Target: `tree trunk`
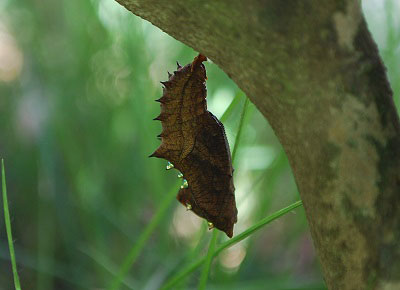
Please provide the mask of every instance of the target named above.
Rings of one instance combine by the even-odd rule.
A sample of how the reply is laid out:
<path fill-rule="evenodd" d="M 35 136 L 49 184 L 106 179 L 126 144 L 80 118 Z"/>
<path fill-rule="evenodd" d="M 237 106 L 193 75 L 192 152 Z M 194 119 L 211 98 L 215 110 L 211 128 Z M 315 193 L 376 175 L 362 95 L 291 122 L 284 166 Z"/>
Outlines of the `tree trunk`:
<path fill-rule="evenodd" d="M 359 1 L 355 0 L 263 0 L 236 1 L 220 0 L 185 1 L 173 0 L 166 1 L 144 0 L 116 0 L 137 15 L 149 21 L 177 39 L 199 51 L 221 67 L 240 87 L 268 120 L 286 151 L 304 204 L 313 239 L 323 270 L 328 289 L 400 289 L 400 127 L 385 71 L 362 14 Z"/>

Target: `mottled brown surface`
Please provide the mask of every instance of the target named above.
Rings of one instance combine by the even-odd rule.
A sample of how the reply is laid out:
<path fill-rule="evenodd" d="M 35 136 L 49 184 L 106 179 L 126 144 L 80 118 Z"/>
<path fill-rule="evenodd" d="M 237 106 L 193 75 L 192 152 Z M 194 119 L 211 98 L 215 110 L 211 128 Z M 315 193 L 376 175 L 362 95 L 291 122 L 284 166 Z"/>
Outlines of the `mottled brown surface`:
<path fill-rule="evenodd" d="M 229 237 L 233 237 L 233 227 L 237 220 L 237 211 L 235 201 L 233 179 L 233 172 L 230 152 L 223 125 L 213 114 L 207 111 L 205 82 L 206 78 L 206 71 L 202 61 L 207 59 L 200 54 L 192 63 L 177 69 L 167 82 L 162 82 L 164 86 L 163 96 L 157 100 L 161 105 L 161 114 L 156 119 L 162 122 L 161 145 L 151 156 L 165 159 L 171 162 L 175 168 L 181 171 L 184 179 L 188 181 L 188 188 L 181 188 L 176 198 L 185 206 L 190 208 L 194 213 L 212 223 L 217 228 L 225 232 Z"/>

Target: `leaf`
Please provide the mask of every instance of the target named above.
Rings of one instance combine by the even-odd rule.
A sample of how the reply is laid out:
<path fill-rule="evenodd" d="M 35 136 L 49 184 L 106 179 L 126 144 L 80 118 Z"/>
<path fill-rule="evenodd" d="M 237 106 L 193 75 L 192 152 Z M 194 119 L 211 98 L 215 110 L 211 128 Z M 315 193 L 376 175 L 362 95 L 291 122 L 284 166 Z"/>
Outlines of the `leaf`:
<path fill-rule="evenodd" d="M 163 96 L 157 100 L 161 106 L 161 114 L 154 119 L 162 122 L 161 140 L 161 144 L 158 148 L 150 157 L 154 157 L 166 159 L 183 174 L 183 179 L 188 182 L 182 186 L 178 193 L 177 198 L 182 204 L 199 216 L 206 219 L 210 223 L 210 227 L 214 226 L 218 229 L 224 231 L 228 237 L 233 237 L 233 227 L 237 220 L 237 212 L 234 193 L 233 174 L 231 155 L 223 124 L 211 113 L 207 110 L 205 81 L 207 80 L 205 66 L 201 63 L 206 60 L 205 56 L 199 54 L 192 63 L 177 69 L 166 82 L 161 82 L 164 86 Z"/>

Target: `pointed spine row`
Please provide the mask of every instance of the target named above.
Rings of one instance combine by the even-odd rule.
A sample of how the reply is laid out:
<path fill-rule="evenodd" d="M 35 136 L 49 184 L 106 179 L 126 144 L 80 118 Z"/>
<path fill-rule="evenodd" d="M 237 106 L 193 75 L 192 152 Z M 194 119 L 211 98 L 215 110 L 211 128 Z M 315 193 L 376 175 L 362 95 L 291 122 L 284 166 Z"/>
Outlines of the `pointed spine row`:
<path fill-rule="evenodd" d="M 174 84 L 172 78 L 178 74 L 182 68 L 182 66 L 177 62 L 177 71 L 174 71 L 174 74 L 169 73 L 171 72 L 167 72 L 168 74 L 168 79 L 167 81 L 163 81 L 159 82 L 165 87 L 163 88 L 167 89 L 167 90 L 172 88 Z M 166 94 L 166 91 L 164 91 L 164 93 L 162 97 L 154 101 L 164 104 L 168 103 L 168 99 L 169 99 Z M 160 115 L 153 119 L 154 120 L 163 121 L 166 119 L 167 115 L 168 114 L 162 113 Z"/>
<path fill-rule="evenodd" d="M 169 89 L 173 86 L 173 82 L 171 80 L 172 77 L 177 74 L 182 67 L 177 61 L 177 71 L 174 71 L 174 75 L 167 71 L 168 75 L 168 79 L 167 81 L 163 81 L 159 82 L 164 86 L 164 88 L 168 90 Z M 165 160 L 165 154 L 161 145 L 148 157 L 164 158 Z M 162 112 L 156 117 L 152 120 L 162 121 L 165 121 L 167 117 L 167 114 Z M 168 100 L 164 90 L 164 93 L 162 97 L 158 99 L 154 100 L 162 104 L 167 104 Z M 157 137 L 160 141 L 161 140 L 167 136 L 163 130 Z"/>

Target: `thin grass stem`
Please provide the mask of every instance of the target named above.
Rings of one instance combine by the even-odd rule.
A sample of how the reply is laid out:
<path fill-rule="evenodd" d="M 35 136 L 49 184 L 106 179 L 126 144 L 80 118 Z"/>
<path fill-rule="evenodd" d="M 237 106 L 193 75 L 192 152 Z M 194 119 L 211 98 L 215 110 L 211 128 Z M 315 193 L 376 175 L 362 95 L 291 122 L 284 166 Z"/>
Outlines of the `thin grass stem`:
<path fill-rule="evenodd" d="M 240 234 L 229 240 L 225 242 L 218 247 L 214 254 L 216 256 L 221 252 L 226 249 L 243 240 L 266 225 L 302 205 L 302 201 L 300 200 L 286 207 L 281 209 L 270 215 L 262 219 L 254 225 L 249 228 Z"/>
<path fill-rule="evenodd" d="M 143 249 L 151 235 L 162 220 L 166 214 L 169 207 L 172 203 L 175 197 L 177 190 L 178 184 L 173 186 L 162 201 L 160 206 L 157 211 L 152 218 L 150 222 L 142 232 L 137 241 L 133 246 L 126 257 L 123 263 L 108 289 L 113 290 L 119 289 L 122 281 L 126 276 L 129 271 L 135 262 L 141 251 Z"/>
<path fill-rule="evenodd" d="M 236 106 L 238 105 L 242 95 L 244 94 L 240 91 L 237 92 L 234 98 L 228 107 L 219 119 L 221 123 L 224 123 L 229 117 L 232 113 Z"/>
<path fill-rule="evenodd" d="M 189 275 L 202 265 L 205 261 L 207 257 L 202 257 L 197 261 L 191 264 L 186 267 L 181 271 L 175 275 L 164 284 L 165 285 L 160 288 L 160 290 L 166 290 L 170 289 L 186 278 Z"/>
<path fill-rule="evenodd" d="M 235 140 L 234 147 L 232 151 L 232 162 L 233 164 L 236 158 L 237 150 L 238 149 L 241 136 L 245 118 L 246 115 L 249 102 L 249 100 L 246 96 L 245 101 L 239 123 L 237 134 Z"/>
<path fill-rule="evenodd" d="M 21 290 L 20 282 L 18 273 L 13 242 L 12 234 L 12 230 L 9 211 L 7 194 L 6 183 L 6 179 L 4 163 L 4 159 L 1 160 L 2 178 L 2 186 L 3 200 L 4 212 L 5 224 L 7 236 L 10 255 L 12 267 L 14 281 L 14 285 L 16 290 Z"/>
<path fill-rule="evenodd" d="M 202 290 L 206 289 L 207 282 L 211 266 L 212 261 L 214 256 L 214 250 L 216 246 L 219 231 L 215 229 L 213 229 L 213 231 L 207 254 L 203 268 L 201 274 L 198 289 Z"/>

